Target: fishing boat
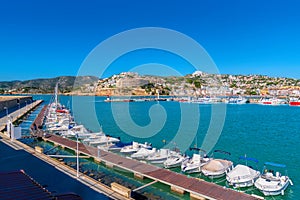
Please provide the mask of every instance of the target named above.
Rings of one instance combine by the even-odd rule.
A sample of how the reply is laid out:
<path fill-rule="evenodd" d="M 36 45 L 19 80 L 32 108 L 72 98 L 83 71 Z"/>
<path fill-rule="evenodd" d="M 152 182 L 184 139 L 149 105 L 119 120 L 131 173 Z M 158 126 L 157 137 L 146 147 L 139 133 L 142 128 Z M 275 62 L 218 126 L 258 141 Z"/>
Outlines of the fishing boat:
<path fill-rule="evenodd" d="M 129 145 L 122 147 L 120 151 L 121 153 L 130 154 L 137 152 L 140 148 L 151 149 L 152 149 L 152 146 L 146 142 L 147 143 L 141 144 L 137 142 L 132 142 L 132 145 Z"/>
<path fill-rule="evenodd" d="M 177 155 L 173 155 L 168 157 L 166 161 L 164 161 L 164 168 L 171 168 L 180 167 L 182 164 L 183 163 L 189 160 L 189 157 L 188 156 L 184 156 L 184 155 L 179 154 Z"/>
<path fill-rule="evenodd" d="M 137 152 L 132 154 L 130 157 L 135 159 L 142 160 L 146 159 L 147 157 L 152 155 L 155 154 L 156 150 L 156 148 L 148 149 L 144 148 L 140 148 Z"/>
<path fill-rule="evenodd" d="M 286 175 L 281 175 L 281 173 L 277 171 L 278 172 L 275 172 L 271 169 L 267 169 L 270 168 L 275 167 L 280 168 L 284 168 L 287 166 L 286 165 L 274 163 L 272 162 L 266 162 L 264 165 L 264 169 L 262 175 L 256 180 L 254 184 L 256 188 L 260 190 L 265 196 L 276 195 L 284 195 L 284 192 L 286 188 L 287 188 L 289 184 L 293 185 L 293 184 L 290 178 Z"/>
<path fill-rule="evenodd" d="M 232 170 L 233 166 L 233 162 L 225 159 L 210 159 L 209 161 L 202 166 L 201 170 L 202 174 L 210 178 L 219 178 L 223 176 L 227 173 Z M 232 155 L 230 153 L 225 151 L 219 150 L 215 150 L 214 153 L 216 153 L 216 152 L 228 155 Z"/>
<path fill-rule="evenodd" d="M 226 174 L 226 179 L 229 184 L 235 188 L 248 187 L 252 186 L 256 180 L 260 176 L 260 172 L 251 168 L 252 167 L 247 166 L 247 164 L 245 165 L 237 164 L 232 170 Z M 258 160 L 254 158 L 249 158 L 245 156 L 243 156 L 238 159 L 241 159 L 246 160 L 246 164 L 247 162 L 248 161 L 252 161 L 256 163 L 258 163 Z"/>

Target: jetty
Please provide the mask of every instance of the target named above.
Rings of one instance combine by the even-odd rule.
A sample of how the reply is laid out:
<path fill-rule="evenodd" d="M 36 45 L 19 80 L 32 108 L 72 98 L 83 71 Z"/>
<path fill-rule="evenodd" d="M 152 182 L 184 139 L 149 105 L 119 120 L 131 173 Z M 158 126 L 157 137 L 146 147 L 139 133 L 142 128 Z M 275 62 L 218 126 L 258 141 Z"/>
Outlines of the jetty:
<path fill-rule="evenodd" d="M 213 183 L 208 182 L 194 178 L 190 177 L 165 169 L 152 165 L 135 160 L 123 157 L 116 154 L 98 149 L 94 147 L 89 146 L 79 143 L 78 148 L 79 153 L 85 155 L 92 157 L 95 161 L 102 162 L 108 167 L 112 168 L 117 167 L 133 173 L 136 178 L 142 179 L 145 177 L 150 179 L 156 182 L 160 182 L 164 184 L 169 185 L 172 191 L 182 194 L 186 192 L 190 193 L 191 199 L 197 199 L 226 200 L 230 199 L 231 200 L 253 200 L 258 198 L 244 193 L 235 191 L 231 189 L 222 187 Z M 76 152 L 77 146 L 76 141 L 71 140 L 54 135 L 49 135 L 43 140 L 51 142 L 64 148 L 70 149 Z"/>

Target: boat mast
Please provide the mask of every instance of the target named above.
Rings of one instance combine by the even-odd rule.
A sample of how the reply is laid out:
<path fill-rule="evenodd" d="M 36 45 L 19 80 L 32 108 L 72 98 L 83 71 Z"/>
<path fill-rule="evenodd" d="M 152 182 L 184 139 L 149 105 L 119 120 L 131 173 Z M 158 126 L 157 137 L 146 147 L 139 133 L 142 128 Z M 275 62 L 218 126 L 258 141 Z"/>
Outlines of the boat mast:
<path fill-rule="evenodd" d="M 55 92 L 55 107 L 57 111 L 58 101 L 58 96 L 57 98 L 58 92 L 58 83 L 56 83 Z"/>

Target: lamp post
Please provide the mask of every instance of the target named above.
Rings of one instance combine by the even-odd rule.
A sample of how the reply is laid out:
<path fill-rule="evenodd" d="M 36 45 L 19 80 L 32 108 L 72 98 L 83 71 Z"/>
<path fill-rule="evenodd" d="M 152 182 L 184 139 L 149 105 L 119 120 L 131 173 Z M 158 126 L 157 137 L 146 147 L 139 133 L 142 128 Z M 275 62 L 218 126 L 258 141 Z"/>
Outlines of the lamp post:
<path fill-rule="evenodd" d="M 27 100 L 24 102 L 26 103 L 25 112 L 27 112 Z"/>
<path fill-rule="evenodd" d="M 6 109 L 6 116 L 8 120 L 8 108 L 6 107 L 3 108 Z"/>
<path fill-rule="evenodd" d="M 76 141 L 77 147 L 76 145 L 77 153 L 77 157 L 76 155 L 77 163 L 77 178 L 79 178 L 79 156 L 78 143 L 78 132 L 76 135 L 76 139 L 77 143 Z"/>
<path fill-rule="evenodd" d="M 18 116 L 19 118 L 21 114 L 20 113 L 20 103 L 16 103 L 18 104 Z"/>

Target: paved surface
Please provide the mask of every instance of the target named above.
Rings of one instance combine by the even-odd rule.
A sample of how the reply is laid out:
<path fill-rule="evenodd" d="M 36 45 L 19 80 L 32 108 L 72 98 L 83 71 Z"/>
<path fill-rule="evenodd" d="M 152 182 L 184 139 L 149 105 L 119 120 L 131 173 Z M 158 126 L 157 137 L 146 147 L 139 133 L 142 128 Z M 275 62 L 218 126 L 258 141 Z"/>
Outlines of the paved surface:
<path fill-rule="evenodd" d="M 27 104 L 27 106 L 21 108 L 11 113 L 7 116 L 6 115 L 0 118 L 0 131 L 3 131 L 5 129 L 8 118 L 12 119 L 13 122 L 20 118 L 20 117 L 24 115 L 37 106 L 43 102 L 42 100 L 37 100 L 30 104 Z"/>

